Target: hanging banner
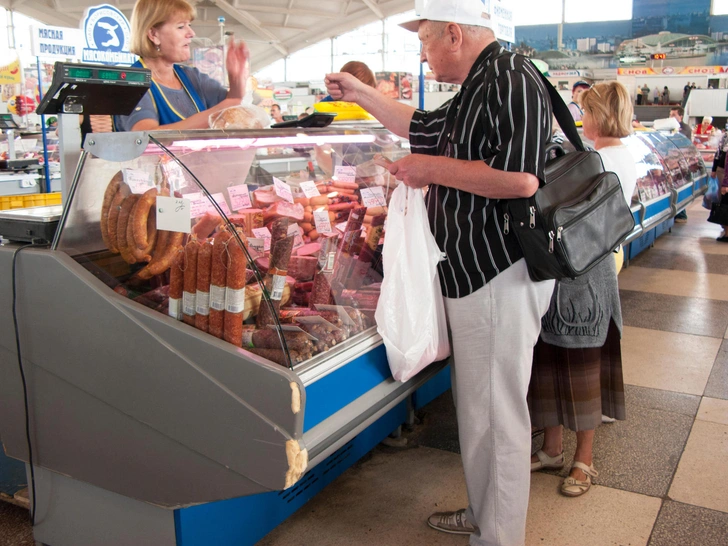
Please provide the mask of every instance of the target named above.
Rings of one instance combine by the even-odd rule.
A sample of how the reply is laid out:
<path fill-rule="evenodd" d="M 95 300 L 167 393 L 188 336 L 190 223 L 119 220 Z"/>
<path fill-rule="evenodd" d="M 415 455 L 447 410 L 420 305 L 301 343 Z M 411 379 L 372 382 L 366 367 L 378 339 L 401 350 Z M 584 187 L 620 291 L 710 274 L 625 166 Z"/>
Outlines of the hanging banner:
<path fill-rule="evenodd" d="M 82 29 L 86 44 L 82 51 L 82 62 L 97 63 L 107 65 L 130 65 L 136 61 L 137 57 L 130 52 L 130 25 L 123 13 L 113 6 L 105 4 L 87 9 L 82 25 Z"/>
<path fill-rule="evenodd" d="M 515 28 L 513 12 L 512 0 L 483 0 L 485 6 L 485 10 L 489 13 L 492 23 L 492 28 L 497 39 L 515 44 Z"/>
<path fill-rule="evenodd" d="M 31 55 L 48 59 L 63 60 L 70 59 L 80 59 L 83 46 L 83 32 L 79 29 L 49 26 L 44 25 L 42 26 L 31 26 Z"/>
<path fill-rule="evenodd" d="M 679 67 L 665 66 L 663 67 L 645 67 L 623 68 L 618 68 L 618 75 L 630 75 L 628 76 L 641 75 L 649 76 L 656 75 L 708 75 L 728 73 L 728 66 L 691 66 Z"/>
<path fill-rule="evenodd" d="M 6 58 L 4 62 L 0 64 L 0 85 L 13 84 L 17 84 L 22 82 L 20 61 L 16 54 L 14 60 L 10 60 L 11 58 Z"/>

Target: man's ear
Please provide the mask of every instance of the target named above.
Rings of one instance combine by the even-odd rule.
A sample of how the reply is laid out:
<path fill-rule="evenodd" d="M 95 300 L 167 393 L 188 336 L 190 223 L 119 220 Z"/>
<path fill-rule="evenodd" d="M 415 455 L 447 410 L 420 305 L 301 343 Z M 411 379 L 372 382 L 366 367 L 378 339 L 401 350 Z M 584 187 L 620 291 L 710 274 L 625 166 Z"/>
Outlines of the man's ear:
<path fill-rule="evenodd" d="M 454 23 L 448 23 L 445 29 L 444 33 L 447 38 L 448 39 L 451 51 L 456 51 L 460 49 L 463 43 L 463 32 L 462 28 L 458 25 Z"/>

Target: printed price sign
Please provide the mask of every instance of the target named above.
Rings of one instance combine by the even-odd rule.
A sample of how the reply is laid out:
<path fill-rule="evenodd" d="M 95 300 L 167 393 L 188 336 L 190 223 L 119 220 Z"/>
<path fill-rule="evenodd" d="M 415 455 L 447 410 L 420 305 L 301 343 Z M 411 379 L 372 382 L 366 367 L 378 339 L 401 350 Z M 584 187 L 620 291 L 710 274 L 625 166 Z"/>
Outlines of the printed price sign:
<path fill-rule="evenodd" d="M 146 171 L 135 169 L 124 169 L 123 173 L 125 182 L 130 188 L 133 193 L 142 194 L 154 187 L 150 174 Z"/>
<path fill-rule="evenodd" d="M 232 209 L 236 211 L 253 207 L 252 206 L 249 191 L 247 184 L 244 184 L 236 186 L 228 187 L 227 190 L 231 201 Z"/>
<path fill-rule="evenodd" d="M 256 238 L 262 239 L 264 242 L 264 246 L 263 251 L 269 251 L 271 244 L 271 234 L 268 228 L 262 227 L 264 228 L 256 228 L 252 230 L 252 232 Z"/>
<path fill-rule="evenodd" d="M 261 254 L 265 252 L 266 248 L 266 242 L 270 245 L 270 239 L 256 238 L 248 238 L 247 240 L 249 247 L 255 250 Z"/>
<path fill-rule="evenodd" d="M 157 196 L 156 201 L 156 211 L 157 229 L 168 231 L 190 233 L 191 229 L 191 204 L 189 200 L 185 198 L 170 197 L 164 196 Z"/>
<path fill-rule="evenodd" d="M 224 196 L 222 193 L 216 193 L 211 196 L 219 206 L 225 215 L 230 215 L 231 213 L 230 209 L 228 206 Z M 215 210 L 211 203 L 210 205 L 210 209 Z"/>
<path fill-rule="evenodd" d="M 375 207 L 386 206 L 386 199 L 383 192 L 382 188 L 378 186 L 368 188 L 362 188 L 360 191 L 362 200 L 362 204 L 367 207 Z"/>
<path fill-rule="evenodd" d="M 304 242 L 302 238 L 302 231 L 298 224 L 290 224 L 287 233 L 290 237 L 290 235 L 294 235 L 294 240 L 293 249 L 294 251 L 304 246 Z"/>
<path fill-rule="evenodd" d="M 280 197 L 285 200 L 291 203 L 294 203 L 294 199 L 292 193 L 290 185 L 286 183 L 275 177 L 273 177 L 275 193 Z"/>
<path fill-rule="evenodd" d="M 308 198 L 319 196 L 321 195 L 317 187 L 316 186 L 315 182 L 311 181 L 305 181 L 300 183 L 300 187 L 305 196 Z"/>
<path fill-rule="evenodd" d="M 332 233 L 332 229 L 329 215 L 328 211 L 325 210 L 321 211 L 314 211 L 313 214 L 316 230 L 321 234 L 325 234 Z"/>
<path fill-rule="evenodd" d="M 199 192 L 187 194 L 186 193 L 184 197 L 190 201 L 190 210 L 191 218 L 197 218 L 204 215 L 207 211 L 208 207 L 208 202 L 206 198 Z"/>
<path fill-rule="evenodd" d="M 334 175 L 333 179 L 342 181 L 347 182 L 355 182 L 356 174 L 356 167 L 348 166 L 337 166 L 335 168 Z"/>

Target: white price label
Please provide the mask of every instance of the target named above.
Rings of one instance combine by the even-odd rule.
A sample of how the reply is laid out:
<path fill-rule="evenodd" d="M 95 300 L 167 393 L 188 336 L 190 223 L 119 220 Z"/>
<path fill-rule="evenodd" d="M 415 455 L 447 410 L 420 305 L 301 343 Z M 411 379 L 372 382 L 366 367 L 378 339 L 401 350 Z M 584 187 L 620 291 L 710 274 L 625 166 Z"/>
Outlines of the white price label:
<path fill-rule="evenodd" d="M 179 191 L 188 185 L 183 169 L 176 161 L 170 160 L 162 164 L 162 169 L 165 175 L 165 177 L 170 186 L 173 191 Z"/>
<path fill-rule="evenodd" d="M 219 206 L 225 215 L 227 216 L 231 215 L 231 211 L 227 203 L 223 194 L 221 193 L 212 194 L 212 197 Z M 212 204 L 210 209 L 215 210 Z"/>
<path fill-rule="evenodd" d="M 157 196 L 156 201 L 156 213 L 157 229 L 161 230 L 187 233 L 191 233 L 191 204 L 189 200 L 185 198 L 181 198 L 162 196 Z"/>
<path fill-rule="evenodd" d="M 308 198 L 319 196 L 321 195 L 317 187 L 316 186 L 315 182 L 311 181 L 305 181 L 300 183 L 300 188 L 304 195 Z"/>
<path fill-rule="evenodd" d="M 378 186 L 375 186 L 370 188 L 362 188 L 360 192 L 362 200 L 362 204 L 367 207 L 380 207 L 386 206 L 386 200 L 382 188 Z"/>
<path fill-rule="evenodd" d="M 207 199 L 203 196 L 201 192 L 196 192 L 192 193 L 186 194 L 183 196 L 190 201 L 191 218 L 197 218 L 204 215 L 207 211 L 208 203 Z"/>
<path fill-rule="evenodd" d="M 263 238 L 248 238 L 247 240 L 249 247 L 262 254 L 263 253 L 270 248 L 270 238 L 265 239 Z"/>
<path fill-rule="evenodd" d="M 275 193 L 280 197 L 285 200 L 291 203 L 294 203 L 294 199 L 292 193 L 290 185 L 286 183 L 275 177 L 273 177 Z"/>
<path fill-rule="evenodd" d="M 342 181 L 347 182 L 355 182 L 356 176 L 356 167 L 350 166 L 337 166 L 335 168 L 334 175 L 333 179 Z"/>
<path fill-rule="evenodd" d="M 227 190 L 231 201 L 232 209 L 236 211 L 252 207 L 249 191 L 247 184 L 243 184 L 236 186 L 228 187 Z"/>
<path fill-rule="evenodd" d="M 270 296 L 271 300 L 279 301 L 282 299 L 285 286 L 286 286 L 286 277 L 281 275 L 273 275 L 272 279 Z"/>
<path fill-rule="evenodd" d="M 313 214 L 316 230 L 321 234 L 325 234 L 332 233 L 332 229 L 329 215 L 328 211 L 325 210 L 321 211 L 314 211 Z"/>
<path fill-rule="evenodd" d="M 268 228 L 264 227 L 262 228 L 256 228 L 252 229 L 252 232 L 255 237 L 264 239 L 266 238 L 270 239 L 271 238 L 271 234 Z"/>
<path fill-rule="evenodd" d="M 304 242 L 302 238 L 303 232 L 302 234 L 302 230 L 299 225 L 294 223 L 289 226 L 287 233 L 289 236 L 293 235 L 294 237 L 293 249 L 294 251 L 304 246 Z"/>
<path fill-rule="evenodd" d="M 124 169 L 123 174 L 125 183 L 129 186 L 132 192 L 138 194 L 142 194 L 154 187 L 150 174 L 145 171 L 137 169 Z"/>
<path fill-rule="evenodd" d="M 279 328 L 283 331 L 289 332 L 302 333 L 310 340 L 314 341 L 318 341 L 318 338 L 315 337 L 299 327 L 291 324 L 281 324 Z M 267 328 L 274 330 L 277 328 L 275 325 L 268 325 Z"/>

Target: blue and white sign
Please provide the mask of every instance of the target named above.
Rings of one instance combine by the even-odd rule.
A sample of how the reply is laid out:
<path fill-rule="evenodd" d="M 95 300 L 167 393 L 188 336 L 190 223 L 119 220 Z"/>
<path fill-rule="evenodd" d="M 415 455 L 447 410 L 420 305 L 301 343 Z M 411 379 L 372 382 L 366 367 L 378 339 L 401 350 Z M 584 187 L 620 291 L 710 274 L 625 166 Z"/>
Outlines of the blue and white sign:
<path fill-rule="evenodd" d="M 511 0 L 485 0 L 486 11 L 490 14 L 493 25 L 492 28 L 497 39 L 513 43 L 515 42 L 515 35 L 514 12 Z"/>
<path fill-rule="evenodd" d="M 70 59 L 76 60 L 81 58 L 81 53 L 83 46 L 83 35 L 81 30 L 76 28 L 68 28 L 43 25 L 41 26 L 31 26 L 31 49 L 32 55 L 47 59 L 63 60 Z"/>
<path fill-rule="evenodd" d="M 82 51 L 82 62 L 98 63 L 108 65 L 116 65 L 120 64 L 129 65 L 135 62 L 137 57 L 130 52 L 130 25 L 123 13 L 113 6 L 106 4 L 88 8 L 84 18 L 82 28 L 87 46 Z"/>

